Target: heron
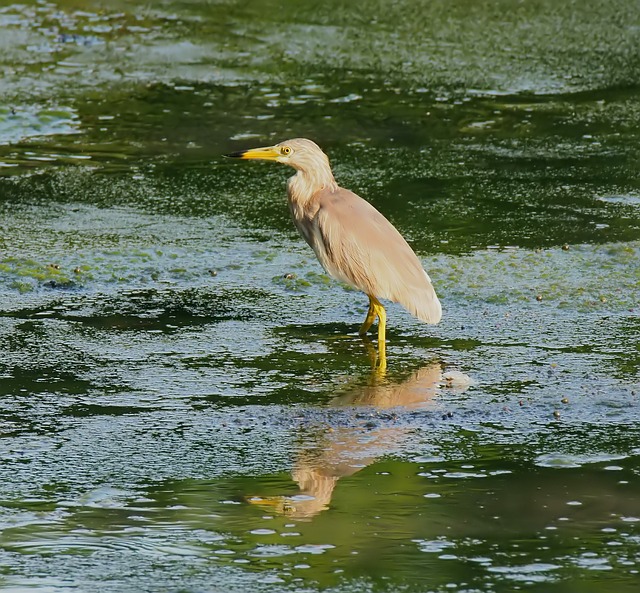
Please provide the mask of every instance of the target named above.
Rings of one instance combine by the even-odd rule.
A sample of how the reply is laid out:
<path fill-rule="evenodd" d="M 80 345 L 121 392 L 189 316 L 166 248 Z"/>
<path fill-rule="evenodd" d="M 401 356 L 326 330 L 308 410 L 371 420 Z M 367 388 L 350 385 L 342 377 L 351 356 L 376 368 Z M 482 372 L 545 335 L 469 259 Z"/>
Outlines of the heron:
<path fill-rule="evenodd" d="M 359 330 L 360 336 L 365 336 L 375 321 L 378 320 L 378 348 L 381 366 L 385 366 L 386 324 L 386 312 L 380 298 L 398 303 L 419 320 L 434 325 L 441 320 L 442 309 L 431 280 L 414 251 L 393 224 L 370 203 L 351 191 L 339 186 L 336 182 L 327 156 L 314 141 L 304 138 L 295 138 L 270 146 L 245 150 L 225 155 L 232 158 L 274 161 L 293 167 L 297 172 L 288 180 L 287 191 L 289 208 L 296 228 L 315 253 L 321 265 L 330 276 L 365 293 L 370 300 L 366 317 Z"/>

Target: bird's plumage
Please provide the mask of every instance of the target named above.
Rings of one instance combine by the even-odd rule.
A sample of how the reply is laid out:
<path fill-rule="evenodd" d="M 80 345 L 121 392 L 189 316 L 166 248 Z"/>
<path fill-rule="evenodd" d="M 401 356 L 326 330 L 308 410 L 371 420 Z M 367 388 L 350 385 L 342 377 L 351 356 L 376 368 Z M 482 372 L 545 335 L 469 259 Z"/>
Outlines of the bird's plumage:
<path fill-rule="evenodd" d="M 399 232 L 375 207 L 354 193 L 337 185 L 326 154 L 310 139 L 296 138 L 268 147 L 249 150 L 227 155 L 239 158 L 272 160 L 294 167 L 297 173 L 288 180 L 287 191 L 292 218 L 298 230 L 314 251 L 324 269 L 333 277 L 365 292 L 370 297 L 370 311 L 360 333 L 366 332 L 375 316 L 379 317 L 379 337 L 384 342 L 384 309 L 376 298 L 386 299 L 399 303 L 420 320 L 436 324 L 441 318 L 441 306 L 430 279 L 417 256 Z"/>
<path fill-rule="evenodd" d="M 437 323 L 441 317 L 441 307 L 430 279 L 414 252 L 394 226 L 377 210 L 369 203 L 354 193 L 337 186 L 334 190 L 324 189 L 317 191 L 303 206 L 303 216 L 293 214 L 296 225 L 305 239 L 314 250 L 321 264 L 332 277 L 355 287 L 369 295 L 399 303 L 420 320 L 429 323 Z M 302 230 L 299 220 L 308 220 L 310 225 Z"/>

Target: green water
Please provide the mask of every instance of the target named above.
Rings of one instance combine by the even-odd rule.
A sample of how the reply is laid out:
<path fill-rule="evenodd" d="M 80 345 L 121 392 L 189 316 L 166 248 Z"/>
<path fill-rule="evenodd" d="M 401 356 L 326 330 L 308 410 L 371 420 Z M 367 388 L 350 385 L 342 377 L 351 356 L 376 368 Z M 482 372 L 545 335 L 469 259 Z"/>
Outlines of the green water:
<path fill-rule="evenodd" d="M 640 8 L 635 1 L 480 0 L 359 2 L 165 0 L 161 2 L 74 0 L 9 2 L 0 2 L 0 589 L 11 592 L 443 592 L 636 592 L 640 578 L 640 264 Z M 291 225 L 285 199 L 286 167 L 223 160 L 221 154 L 297 136 L 312 137 L 328 152 L 338 181 L 369 199 L 403 232 L 423 261 L 444 304 L 441 324 L 425 327 L 394 304 L 388 307 L 388 373 L 383 379 L 372 370 L 372 344 L 357 337 L 368 299 L 329 279 Z"/>

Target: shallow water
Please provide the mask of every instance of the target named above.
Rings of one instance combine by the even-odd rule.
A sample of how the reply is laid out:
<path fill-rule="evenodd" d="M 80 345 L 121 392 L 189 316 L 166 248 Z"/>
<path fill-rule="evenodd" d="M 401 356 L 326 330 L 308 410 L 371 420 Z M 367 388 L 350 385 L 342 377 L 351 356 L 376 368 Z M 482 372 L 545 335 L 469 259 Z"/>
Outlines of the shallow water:
<path fill-rule="evenodd" d="M 168 0 L 149 4 L 64 0 L 0 5 L 0 432 L 0 591 L 388 591 L 635 591 L 640 577 L 639 290 L 640 213 L 639 156 L 640 11 L 634 2 L 409 2 L 241 3 Z M 435 328 L 422 325 L 390 304 L 386 377 L 373 370 L 375 343 L 357 337 L 367 298 L 329 279 L 291 226 L 283 192 L 288 171 L 276 165 L 225 161 L 221 153 L 307 135 L 328 150 L 339 183 L 364 195 L 395 223 L 420 255 L 444 303 L 444 320 Z"/>

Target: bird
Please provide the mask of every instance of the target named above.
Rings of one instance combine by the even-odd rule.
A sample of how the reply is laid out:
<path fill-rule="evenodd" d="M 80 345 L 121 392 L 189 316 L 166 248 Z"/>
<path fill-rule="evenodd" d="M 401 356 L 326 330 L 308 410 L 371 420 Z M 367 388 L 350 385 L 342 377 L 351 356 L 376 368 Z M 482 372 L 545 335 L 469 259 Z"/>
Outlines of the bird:
<path fill-rule="evenodd" d="M 414 251 L 393 224 L 370 203 L 353 192 L 338 185 L 334 177 L 328 157 L 316 143 L 306 138 L 295 138 L 270 146 L 244 150 L 224 155 L 231 158 L 273 161 L 293 167 L 297 172 L 288 180 L 287 189 L 288 203 L 294 224 L 301 235 L 313 250 L 321 265 L 330 276 L 365 293 L 370 300 L 366 317 L 359 330 L 360 336 L 365 336 L 375 321 L 378 320 L 378 347 L 381 365 L 386 366 L 385 350 L 386 338 L 386 311 L 379 299 L 384 299 L 398 303 L 419 320 L 431 324 L 439 323 L 442 315 L 442 309 L 431 280 Z"/>

